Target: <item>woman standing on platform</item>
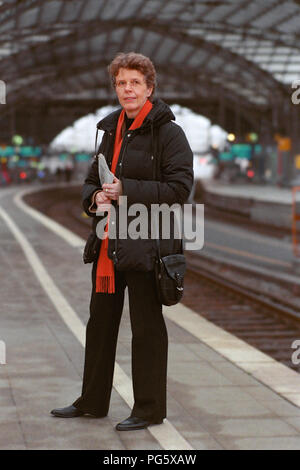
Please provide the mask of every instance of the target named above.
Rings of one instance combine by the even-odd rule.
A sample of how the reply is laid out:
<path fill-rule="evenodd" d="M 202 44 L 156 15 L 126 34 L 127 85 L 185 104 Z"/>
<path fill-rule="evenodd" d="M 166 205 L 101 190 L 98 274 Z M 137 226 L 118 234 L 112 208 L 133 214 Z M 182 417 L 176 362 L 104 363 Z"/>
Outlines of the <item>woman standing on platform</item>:
<path fill-rule="evenodd" d="M 132 374 L 134 398 L 134 405 L 129 417 L 117 425 L 118 430 L 142 429 L 152 424 L 160 424 L 166 416 L 167 357 L 168 343 L 167 331 L 162 313 L 162 305 L 157 298 L 154 270 L 156 251 L 155 239 L 110 239 L 109 235 L 102 241 L 98 259 L 93 265 L 92 275 L 93 285 L 90 306 L 90 317 L 87 325 L 85 359 L 82 394 L 72 405 L 65 408 L 51 410 L 55 417 L 75 417 L 87 413 L 102 418 L 108 414 L 112 386 L 118 332 L 123 308 L 125 287 L 128 287 L 130 315 L 132 334 Z M 151 60 L 143 55 L 131 52 L 118 54 L 109 67 L 109 73 L 121 107 L 99 122 L 97 126 L 104 134 L 99 150 L 105 157 L 109 167 L 115 176 L 111 184 L 100 185 L 97 156 L 83 185 L 83 206 L 88 215 L 95 216 L 93 225 L 94 231 L 99 220 L 95 211 L 107 211 L 112 203 L 118 212 L 119 197 L 126 196 L 128 211 L 133 203 L 142 203 L 148 208 L 153 204 L 182 204 L 187 201 L 193 182 L 193 155 L 184 133 L 180 127 L 171 121 L 175 119 L 170 107 L 158 99 L 153 99 L 156 81 L 156 72 Z M 180 240 L 171 237 L 161 241 L 161 256 L 180 252 Z M 155 176 L 156 155 L 160 156 L 161 164 L 159 181 Z"/>

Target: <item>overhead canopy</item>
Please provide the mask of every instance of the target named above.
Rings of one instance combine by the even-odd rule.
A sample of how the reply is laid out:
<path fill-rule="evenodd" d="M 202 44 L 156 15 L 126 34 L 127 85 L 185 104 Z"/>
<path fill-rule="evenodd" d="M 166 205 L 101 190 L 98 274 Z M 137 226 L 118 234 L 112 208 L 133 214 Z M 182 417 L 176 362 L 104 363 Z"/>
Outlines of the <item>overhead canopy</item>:
<path fill-rule="evenodd" d="M 108 79 L 107 66 L 118 52 L 137 51 L 149 56 L 154 63 L 158 74 L 158 95 L 168 102 L 187 106 L 228 130 L 240 133 L 255 131 L 268 135 L 279 129 L 293 136 L 299 135 L 299 106 L 292 105 L 292 82 L 300 78 L 300 37 L 298 31 L 300 16 L 300 2 L 279 0 L 147 0 L 8 0 L 0 2 L 0 79 L 6 83 L 6 105 L 0 104 L 0 140 L 8 139 L 13 133 L 34 137 L 36 143 L 48 143 L 64 128 L 78 118 L 104 105 L 113 103 L 115 98 Z"/>

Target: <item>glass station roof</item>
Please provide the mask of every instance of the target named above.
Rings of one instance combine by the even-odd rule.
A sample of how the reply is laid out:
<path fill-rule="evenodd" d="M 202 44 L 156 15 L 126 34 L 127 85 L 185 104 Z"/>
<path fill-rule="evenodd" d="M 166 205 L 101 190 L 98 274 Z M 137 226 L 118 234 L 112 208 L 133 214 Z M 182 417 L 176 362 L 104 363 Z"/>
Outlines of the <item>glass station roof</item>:
<path fill-rule="evenodd" d="M 117 52 L 134 50 L 149 56 L 157 68 L 159 95 L 164 99 L 193 100 L 197 97 L 208 97 L 212 100 L 219 100 L 221 95 L 231 102 L 250 108 L 265 109 L 275 102 L 282 103 L 290 95 L 292 82 L 300 78 L 300 35 L 298 27 L 300 20 L 300 1 L 291 0 L 85 0 L 0 0 L 0 79 L 5 81 L 7 88 L 7 103 L 17 106 L 25 101 L 103 99 L 111 103 L 113 95 L 109 82 L 106 67 Z"/>

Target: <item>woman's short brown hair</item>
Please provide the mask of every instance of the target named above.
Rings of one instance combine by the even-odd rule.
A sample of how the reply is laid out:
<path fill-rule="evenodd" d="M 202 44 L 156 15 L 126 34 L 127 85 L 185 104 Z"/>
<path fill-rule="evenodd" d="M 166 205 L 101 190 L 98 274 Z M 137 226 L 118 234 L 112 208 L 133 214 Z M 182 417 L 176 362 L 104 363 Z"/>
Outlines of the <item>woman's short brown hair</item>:
<path fill-rule="evenodd" d="M 108 69 L 111 79 L 114 88 L 116 84 L 115 80 L 120 68 L 131 69 L 137 70 L 144 75 L 147 86 L 149 88 L 153 87 L 151 95 L 149 99 L 151 100 L 154 94 L 155 89 L 156 85 L 156 73 L 155 68 L 151 60 L 147 57 L 139 53 L 131 52 L 127 53 L 120 53 L 116 56 L 108 67 Z"/>

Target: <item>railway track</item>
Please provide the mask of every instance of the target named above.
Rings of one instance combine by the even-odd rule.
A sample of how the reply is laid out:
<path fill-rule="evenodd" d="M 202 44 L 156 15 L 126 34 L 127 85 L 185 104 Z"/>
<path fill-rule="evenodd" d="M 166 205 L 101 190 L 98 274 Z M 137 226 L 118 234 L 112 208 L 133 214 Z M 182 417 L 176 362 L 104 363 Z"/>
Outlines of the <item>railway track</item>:
<path fill-rule="evenodd" d="M 299 372 L 299 366 L 292 363 L 291 358 L 293 351 L 291 345 L 296 339 L 300 339 L 300 313 L 294 305 L 284 301 L 280 301 L 272 295 L 267 295 L 261 291 L 247 288 L 235 282 L 224 278 L 201 267 L 201 263 L 193 260 L 187 255 L 189 269 L 185 281 L 185 294 L 183 304 L 196 311 L 210 321 L 243 340 L 280 362 Z"/>
<path fill-rule="evenodd" d="M 300 366 L 292 363 L 291 358 L 294 351 L 291 347 L 293 342 L 300 338 L 300 312 L 296 305 L 271 294 L 267 294 L 260 290 L 247 287 L 204 267 L 200 257 L 187 253 L 188 270 L 185 281 L 185 294 L 183 298 L 183 303 L 210 321 L 255 347 L 278 361 L 299 372 Z M 85 239 L 90 231 L 90 219 L 83 218 L 80 200 L 80 190 L 76 187 L 43 190 L 43 197 L 38 193 L 34 193 L 25 197 L 25 201 L 34 207 L 67 227 Z"/>

